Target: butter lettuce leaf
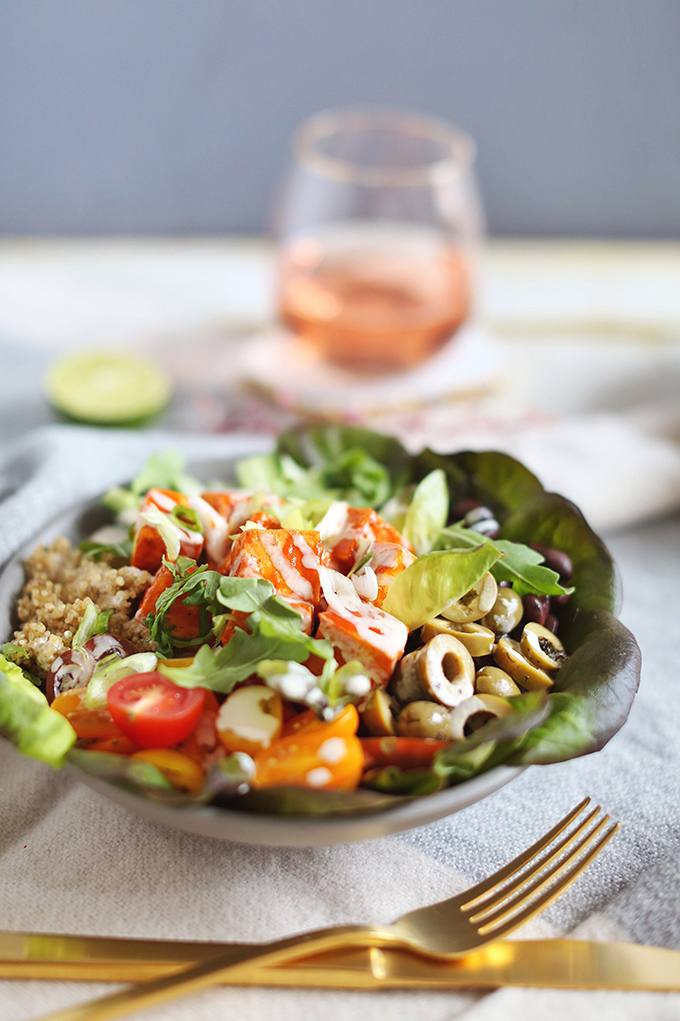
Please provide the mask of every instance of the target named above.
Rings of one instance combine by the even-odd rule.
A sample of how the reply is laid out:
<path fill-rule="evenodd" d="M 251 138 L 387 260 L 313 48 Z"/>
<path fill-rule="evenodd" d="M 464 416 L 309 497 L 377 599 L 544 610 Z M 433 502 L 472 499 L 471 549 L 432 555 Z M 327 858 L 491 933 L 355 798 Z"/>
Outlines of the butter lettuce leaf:
<path fill-rule="evenodd" d="M 44 695 L 23 673 L 21 668 L 0 655 L 0 733 L 11 741 L 22 753 L 45 762 L 57 768 L 62 766 L 69 750 L 77 740 L 75 732 L 65 717 L 50 708 Z"/>
<path fill-rule="evenodd" d="M 382 608 L 399 619 L 411 630 L 415 629 L 438 615 L 448 606 L 470 590 L 503 554 L 491 544 L 486 542 L 472 549 L 437 550 L 423 555 L 396 577 L 390 586 Z"/>
<path fill-rule="evenodd" d="M 449 507 L 449 492 L 445 473 L 440 469 L 435 469 L 427 475 L 417 484 L 405 514 L 401 531 L 405 538 L 411 543 L 417 556 L 431 551 L 447 520 Z"/>

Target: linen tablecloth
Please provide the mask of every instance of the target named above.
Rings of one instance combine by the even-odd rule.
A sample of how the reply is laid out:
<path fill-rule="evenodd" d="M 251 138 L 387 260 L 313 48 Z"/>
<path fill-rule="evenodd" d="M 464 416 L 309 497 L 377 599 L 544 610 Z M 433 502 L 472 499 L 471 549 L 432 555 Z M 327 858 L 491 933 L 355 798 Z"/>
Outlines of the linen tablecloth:
<path fill-rule="evenodd" d="M 621 571 L 625 593 L 622 618 L 639 640 L 643 654 L 643 681 L 628 723 L 600 754 L 556 765 L 530 768 L 508 787 L 463 812 L 419 830 L 362 843 L 311 849 L 258 848 L 194 837 L 138 819 L 70 777 L 22 757 L 5 742 L 0 743 L 0 925 L 6 929 L 123 936 L 246 941 L 271 939 L 321 925 L 389 920 L 406 910 L 453 895 L 503 864 L 540 835 L 588 793 L 624 825 L 621 831 L 572 889 L 518 935 L 629 940 L 680 948 L 680 753 L 679 614 L 677 608 L 680 571 L 680 518 L 672 515 L 607 535 Z M 680 995 L 507 990 L 493 992 L 361 993 L 219 988 L 139 1014 L 146 1019 L 238 1019 L 373 1018 L 485 1021 L 492 1019 L 670 1019 L 680 1016 Z M 173 444 L 200 461 L 241 453 L 251 445 L 247 438 L 118 433 L 52 426 L 26 436 L 10 450 L 0 471 L 0 560 L 5 558 L 58 510 L 138 471 L 149 451 Z M 0 1018 L 19 1021 L 104 992 L 105 985 L 43 982 L 0 982 Z"/>

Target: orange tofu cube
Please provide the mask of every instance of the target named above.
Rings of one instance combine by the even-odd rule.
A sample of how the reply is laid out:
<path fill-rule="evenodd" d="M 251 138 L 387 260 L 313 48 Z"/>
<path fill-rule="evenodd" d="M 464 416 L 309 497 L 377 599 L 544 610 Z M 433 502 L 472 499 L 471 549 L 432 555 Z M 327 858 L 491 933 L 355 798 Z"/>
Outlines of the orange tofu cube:
<path fill-rule="evenodd" d="M 382 606 L 391 584 L 398 575 L 415 561 L 415 555 L 405 546 L 389 542 L 375 542 L 371 548 L 372 556 L 369 564 L 375 573 L 378 584 L 378 594 L 374 601 L 377 606 Z"/>
<path fill-rule="evenodd" d="M 166 622 L 173 630 L 174 637 L 181 639 L 194 639 L 200 634 L 200 615 L 198 606 L 185 605 L 181 600 L 176 600 L 168 609 L 166 616 Z M 143 621 L 147 615 L 155 613 L 157 601 L 163 592 L 173 584 L 174 577 L 169 569 L 163 564 L 155 575 L 149 587 L 145 592 L 135 616 L 136 620 Z"/>
<path fill-rule="evenodd" d="M 140 516 L 134 531 L 133 548 L 131 559 L 132 566 L 154 573 L 158 570 L 166 553 L 166 546 L 157 529 L 141 520 L 141 515 L 153 505 L 164 513 L 170 515 L 175 507 L 188 507 L 189 501 L 185 494 L 174 491 L 151 488 L 145 497 L 140 507 Z M 175 520 L 173 524 L 177 531 L 180 542 L 180 554 L 197 560 L 200 555 L 203 547 L 203 535 Z"/>
<path fill-rule="evenodd" d="M 363 666 L 374 687 L 385 687 L 404 651 L 409 631 L 403 623 L 373 604 L 363 602 L 341 612 L 330 609 L 319 614 L 319 623 L 316 637 L 328 639 L 334 647 L 337 660 L 343 664 L 357 659 Z"/>
<path fill-rule="evenodd" d="M 354 566 L 357 556 L 367 541 L 372 544 L 376 542 L 391 543 L 408 548 L 408 544 L 402 535 L 371 508 L 357 508 L 349 507 L 345 524 L 339 539 L 330 552 L 335 567 L 345 575 Z"/>
<path fill-rule="evenodd" d="M 228 491 L 202 492 L 201 497 L 221 515 L 227 522 L 232 516 L 239 505 L 245 505 L 251 497 L 251 493 L 241 490 L 232 490 Z"/>
<path fill-rule="evenodd" d="M 279 528 L 273 529 L 249 528 L 239 534 L 234 540 L 223 571 L 230 576 L 263 578 L 271 582 L 276 592 L 303 615 L 302 627 L 307 633 L 311 633 L 315 608 L 321 597 L 321 584 L 319 574 L 323 549 L 318 532 L 312 531 L 296 531 Z"/>
<path fill-rule="evenodd" d="M 201 498 L 226 521 L 229 534 L 237 533 L 242 525 L 251 520 L 266 529 L 273 529 L 281 527 L 279 519 L 269 512 L 266 508 L 282 503 L 279 497 L 272 495 L 265 498 L 265 506 L 258 510 L 251 510 L 253 498 L 253 494 L 243 490 L 232 490 L 228 491 L 204 492 Z M 230 536 L 223 544 L 224 554 L 220 561 L 209 557 L 210 565 L 226 574 L 226 557 L 231 547 Z"/>

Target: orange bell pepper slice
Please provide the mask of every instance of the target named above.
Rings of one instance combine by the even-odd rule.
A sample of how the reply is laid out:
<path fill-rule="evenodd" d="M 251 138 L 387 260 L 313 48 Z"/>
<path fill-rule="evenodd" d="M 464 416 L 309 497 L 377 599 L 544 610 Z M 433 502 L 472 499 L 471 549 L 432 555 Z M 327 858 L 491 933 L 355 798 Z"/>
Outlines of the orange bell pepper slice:
<path fill-rule="evenodd" d="M 355 713 L 343 711 L 344 717 L 336 727 L 336 721 L 312 723 L 272 742 L 269 747 L 258 752 L 254 757 L 256 771 L 251 783 L 255 788 L 275 786 L 293 786 L 314 789 L 350 790 L 358 786 L 364 767 L 364 756 L 360 741 L 351 730 L 354 725 L 354 713 L 358 717 L 355 706 L 347 707 Z"/>

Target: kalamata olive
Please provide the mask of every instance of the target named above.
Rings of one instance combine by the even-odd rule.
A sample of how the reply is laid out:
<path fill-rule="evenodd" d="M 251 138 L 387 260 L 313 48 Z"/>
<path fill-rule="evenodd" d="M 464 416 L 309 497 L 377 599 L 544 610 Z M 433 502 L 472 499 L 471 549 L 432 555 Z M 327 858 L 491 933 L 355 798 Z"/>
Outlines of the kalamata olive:
<path fill-rule="evenodd" d="M 107 634 L 102 634 L 91 637 L 80 647 L 66 651 L 54 660 L 48 673 L 46 681 L 46 699 L 51 703 L 57 695 L 73 688 L 87 686 L 99 661 L 107 656 L 114 654 L 122 658 L 135 654 L 137 650 L 133 644 L 126 639 Z"/>
<path fill-rule="evenodd" d="M 559 621 L 557 617 L 553 614 L 548 614 L 546 618 L 544 626 L 550 631 L 554 634 L 556 634 L 559 627 Z"/>
<path fill-rule="evenodd" d="M 571 577 L 573 573 L 573 568 L 572 563 L 568 555 L 562 551 L 547 547 L 539 543 L 531 543 L 531 548 L 542 555 L 544 559 L 544 565 L 558 574 L 561 581 L 568 581 Z"/>
<path fill-rule="evenodd" d="M 478 506 L 468 511 L 463 519 L 464 526 L 471 530 L 476 531 L 492 539 L 497 538 L 500 532 L 500 526 L 493 513 L 490 508 L 483 506 Z"/>
<path fill-rule="evenodd" d="M 543 625 L 549 612 L 549 597 L 535 594 L 528 594 L 523 597 L 524 616 L 528 622 L 534 622 Z"/>
<path fill-rule="evenodd" d="M 459 521 L 465 518 L 469 512 L 481 506 L 480 502 L 471 498 L 467 498 L 458 501 L 452 508 L 451 513 L 452 519 L 455 521 Z"/>
<path fill-rule="evenodd" d="M 524 611 L 522 599 L 513 589 L 506 587 L 498 590 L 497 596 L 494 604 L 486 615 L 481 620 L 482 625 L 490 629 L 496 634 L 506 634 L 510 632 L 519 624 L 522 619 Z"/>
<path fill-rule="evenodd" d="M 475 531 L 483 535 L 492 540 L 497 539 L 500 534 L 500 524 L 494 519 L 486 519 L 476 524 L 470 526 L 470 530 Z"/>
<path fill-rule="evenodd" d="M 550 601 L 551 609 L 558 608 L 562 607 L 568 603 L 571 597 L 570 593 L 566 593 L 559 595 L 555 596 L 551 596 Z"/>

